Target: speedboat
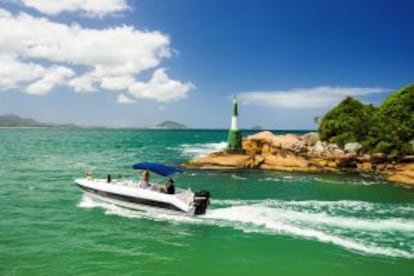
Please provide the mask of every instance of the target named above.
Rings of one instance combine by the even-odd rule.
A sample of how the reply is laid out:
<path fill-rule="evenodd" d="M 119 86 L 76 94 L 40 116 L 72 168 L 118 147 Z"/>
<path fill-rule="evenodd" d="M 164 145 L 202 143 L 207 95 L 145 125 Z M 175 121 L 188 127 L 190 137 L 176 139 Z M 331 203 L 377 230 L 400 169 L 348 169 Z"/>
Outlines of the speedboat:
<path fill-rule="evenodd" d="M 187 190 L 175 187 L 175 194 L 169 194 L 161 192 L 161 185 L 154 183 L 150 183 L 149 187 L 144 188 L 140 186 L 138 181 L 127 179 L 113 179 L 109 174 L 106 179 L 94 179 L 91 173 L 87 173 L 87 177 L 75 179 L 75 184 L 85 191 L 90 197 L 94 199 L 127 208 L 140 210 L 142 205 L 178 211 L 186 213 L 190 215 L 204 215 L 209 204 L 210 193 L 207 191 L 193 192 L 189 189 Z M 147 170 L 161 176 L 167 177 L 173 174 L 182 172 L 181 170 L 171 166 L 167 166 L 162 164 L 145 162 L 132 165 L 133 169 L 143 170 Z"/>

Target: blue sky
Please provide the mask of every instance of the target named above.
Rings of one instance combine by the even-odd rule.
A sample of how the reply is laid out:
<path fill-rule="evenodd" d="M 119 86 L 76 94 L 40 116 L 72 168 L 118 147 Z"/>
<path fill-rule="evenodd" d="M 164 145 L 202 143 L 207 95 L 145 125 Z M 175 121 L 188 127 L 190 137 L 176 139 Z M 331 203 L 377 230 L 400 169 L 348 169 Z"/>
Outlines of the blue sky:
<path fill-rule="evenodd" d="M 322 115 L 348 94 L 369 103 L 378 104 L 393 91 L 414 81 L 414 24 L 412 20 L 414 1 L 366 1 L 362 0 L 314 1 L 241 1 L 151 0 L 129 1 L 124 0 L 4 1 L 0 2 L 0 114 L 12 113 L 49 122 L 120 127 L 152 126 L 164 120 L 176 120 L 191 127 L 210 128 L 226 128 L 230 124 L 231 100 L 233 93 L 239 96 L 240 124 L 243 129 L 257 125 L 271 129 L 315 129 L 313 117 Z"/>

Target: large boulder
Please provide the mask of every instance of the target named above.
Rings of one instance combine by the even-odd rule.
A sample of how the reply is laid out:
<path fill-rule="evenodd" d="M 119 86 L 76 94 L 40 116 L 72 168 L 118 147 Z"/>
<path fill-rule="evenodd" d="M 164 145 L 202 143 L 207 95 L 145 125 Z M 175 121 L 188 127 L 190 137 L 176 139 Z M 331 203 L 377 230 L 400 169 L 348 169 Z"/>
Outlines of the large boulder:
<path fill-rule="evenodd" d="M 303 142 L 299 139 L 298 135 L 291 134 L 287 134 L 285 135 L 280 135 L 274 136 L 273 141 L 273 145 L 282 149 L 294 150 L 295 145 L 301 144 L 299 143 Z"/>
<path fill-rule="evenodd" d="M 345 152 L 356 154 L 360 152 L 361 151 L 363 147 L 360 143 L 356 142 L 345 143 L 344 148 Z"/>
<path fill-rule="evenodd" d="M 250 159 L 250 155 L 240 154 L 230 154 L 221 152 L 219 153 L 214 153 L 207 156 L 192 160 L 186 162 L 185 166 L 189 167 L 210 168 L 241 168 L 245 167 L 245 163 Z"/>
<path fill-rule="evenodd" d="M 291 150 L 296 153 L 302 153 L 307 151 L 307 146 L 305 142 L 300 140 L 298 141 L 291 146 Z"/>
<path fill-rule="evenodd" d="M 260 154 L 263 152 L 270 153 L 268 152 L 272 152 L 276 151 L 272 148 L 273 139 L 275 135 L 272 132 L 268 131 L 263 131 L 249 136 L 244 139 L 243 140 L 243 148 L 247 153 L 252 155 L 256 154 Z"/>
<path fill-rule="evenodd" d="M 272 132 L 268 131 L 262 131 L 257 133 L 246 137 L 247 140 L 256 140 L 269 143 L 270 144 L 271 144 L 275 135 Z"/>
<path fill-rule="evenodd" d="M 262 150 L 262 144 L 259 140 L 243 139 L 242 144 L 242 146 L 246 153 L 251 154 L 260 154 Z"/>
<path fill-rule="evenodd" d="M 326 147 L 326 150 L 329 151 L 334 151 L 340 149 L 338 145 L 334 143 L 330 143 L 332 144 L 328 144 Z"/>
<path fill-rule="evenodd" d="M 310 149 L 310 153 L 313 155 L 323 155 L 326 151 L 326 142 L 321 142 L 323 141 L 318 140 L 312 148 Z"/>
<path fill-rule="evenodd" d="M 327 158 L 333 159 L 344 158 L 345 156 L 345 152 L 341 149 L 340 148 L 337 144 L 333 143 L 334 144 L 328 144 L 325 146 L 326 152 L 325 154 Z"/>
<path fill-rule="evenodd" d="M 279 150 L 279 149 L 270 144 L 266 143 L 262 145 L 262 154 L 276 154 Z"/>
<path fill-rule="evenodd" d="M 266 169 L 280 170 L 289 171 L 307 171 L 308 169 L 308 161 L 303 158 L 303 157 L 296 155 L 292 153 L 288 153 L 284 154 L 268 155 L 264 156 L 264 162 L 261 166 L 261 168 Z"/>
<path fill-rule="evenodd" d="M 311 133 L 306 133 L 302 138 L 306 145 L 309 146 L 313 146 L 317 143 L 320 138 L 319 139 L 319 134 L 316 132 L 309 132 Z"/>
<path fill-rule="evenodd" d="M 365 161 L 357 164 L 357 168 L 362 171 L 366 171 L 368 172 L 373 170 L 373 167 L 371 162 L 369 161 Z"/>
<path fill-rule="evenodd" d="M 414 187 L 414 163 L 410 163 L 408 164 L 399 164 L 392 170 L 386 171 L 384 174 L 385 178 L 389 181 L 397 182 L 406 184 L 407 185 L 413 185 Z"/>
<path fill-rule="evenodd" d="M 245 168 L 259 168 L 260 166 L 264 161 L 264 157 L 261 155 L 253 155 L 255 156 L 251 156 L 248 160 L 247 159 L 244 165 Z"/>
<path fill-rule="evenodd" d="M 324 158 L 314 158 L 310 160 L 310 164 L 315 167 L 319 169 L 317 170 L 324 171 L 337 171 L 338 167 L 338 163 L 333 160 L 328 159 Z"/>

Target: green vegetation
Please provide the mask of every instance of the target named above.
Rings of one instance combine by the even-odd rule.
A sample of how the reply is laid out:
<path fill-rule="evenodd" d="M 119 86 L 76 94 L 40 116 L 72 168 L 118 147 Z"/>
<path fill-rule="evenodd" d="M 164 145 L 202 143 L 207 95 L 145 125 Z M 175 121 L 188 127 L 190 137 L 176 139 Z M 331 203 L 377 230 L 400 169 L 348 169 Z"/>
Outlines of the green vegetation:
<path fill-rule="evenodd" d="M 319 126 L 319 131 L 322 140 L 325 140 L 331 143 L 336 143 L 341 146 L 349 142 L 360 142 L 364 147 L 365 151 L 373 153 L 380 152 L 398 154 L 409 154 L 414 153 L 413 146 L 409 143 L 414 137 L 414 85 L 408 85 L 389 96 L 378 108 L 371 105 L 365 105 L 351 97 L 347 97 L 338 105 L 332 109 L 323 117 Z"/>

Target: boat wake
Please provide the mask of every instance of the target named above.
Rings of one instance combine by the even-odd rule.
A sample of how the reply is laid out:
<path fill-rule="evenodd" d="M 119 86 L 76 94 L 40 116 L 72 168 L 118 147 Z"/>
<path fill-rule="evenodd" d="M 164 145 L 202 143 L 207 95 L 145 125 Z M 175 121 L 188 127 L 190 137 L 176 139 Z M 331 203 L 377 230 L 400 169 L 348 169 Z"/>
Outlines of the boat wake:
<path fill-rule="evenodd" d="M 357 201 L 311 201 L 255 200 L 213 200 L 212 205 L 205 216 L 191 217 L 181 213 L 156 210 L 150 207 L 144 207 L 140 211 L 126 209 L 109 204 L 95 201 L 85 195 L 78 206 L 85 208 L 99 207 L 104 209 L 106 214 L 122 216 L 132 218 L 140 218 L 173 223 L 209 225 L 232 228 L 248 233 L 257 233 L 283 235 L 301 239 L 315 240 L 324 243 L 334 244 L 348 250 L 363 254 L 378 255 L 414 259 L 414 206 L 410 204 L 398 204 L 376 203 Z"/>
<path fill-rule="evenodd" d="M 213 152 L 221 151 L 227 147 L 227 142 L 222 141 L 224 142 L 212 143 L 202 143 L 188 144 L 184 144 L 180 145 L 178 149 L 182 156 L 186 158 L 197 158 L 205 156 Z"/>

